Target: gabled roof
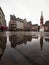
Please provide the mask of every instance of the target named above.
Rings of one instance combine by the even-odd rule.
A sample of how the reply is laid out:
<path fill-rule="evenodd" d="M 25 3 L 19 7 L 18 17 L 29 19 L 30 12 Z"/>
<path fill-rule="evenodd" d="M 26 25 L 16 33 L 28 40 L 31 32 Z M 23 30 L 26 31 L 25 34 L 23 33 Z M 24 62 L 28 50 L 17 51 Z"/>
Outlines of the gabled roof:
<path fill-rule="evenodd" d="M 28 23 L 27 21 L 28 24 L 32 24 L 30 20 Z"/>
<path fill-rule="evenodd" d="M 23 22 L 23 19 L 22 19 L 18 17 L 18 18 L 15 19 L 18 21 Z"/>
<path fill-rule="evenodd" d="M 31 26 L 38 26 L 38 24 L 34 24 Z"/>
<path fill-rule="evenodd" d="M 48 25 L 49 27 L 49 20 L 45 22 L 46 27 Z"/>

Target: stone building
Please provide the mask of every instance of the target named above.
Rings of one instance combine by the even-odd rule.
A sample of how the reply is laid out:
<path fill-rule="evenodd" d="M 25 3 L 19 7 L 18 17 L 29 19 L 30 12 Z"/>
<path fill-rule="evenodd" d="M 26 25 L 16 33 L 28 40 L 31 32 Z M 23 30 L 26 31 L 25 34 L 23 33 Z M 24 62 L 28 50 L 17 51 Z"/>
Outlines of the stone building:
<path fill-rule="evenodd" d="M 23 20 L 20 18 L 16 18 L 16 16 L 14 15 L 10 15 L 9 27 L 9 30 L 14 31 L 19 30 L 23 30 Z"/>
<path fill-rule="evenodd" d="M 38 24 L 35 24 L 31 26 L 31 31 L 38 31 L 38 26 L 39 28 Z"/>
<path fill-rule="evenodd" d="M 44 29 L 45 32 L 49 32 L 49 20 L 45 22 Z"/>
<path fill-rule="evenodd" d="M 30 20 L 28 23 L 27 21 L 27 31 L 31 31 L 31 28 L 32 24 Z"/>
<path fill-rule="evenodd" d="M 16 16 L 14 15 L 10 15 L 9 27 L 9 30 L 12 31 L 16 31 L 17 29 L 16 18 Z"/>
<path fill-rule="evenodd" d="M 23 30 L 26 31 L 27 31 L 28 27 L 27 26 L 27 20 L 25 18 L 23 21 L 23 28 L 24 26 Z"/>
<path fill-rule="evenodd" d="M 0 6 L 0 29 L 5 30 L 6 26 L 6 23 L 5 16 L 2 9 L 1 8 Z"/>
<path fill-rule="evenodd" d="M 12 31 L 16 31 L 17 29 L 17 25 L 15 20 L 11 20 L 9 23 L 9 30 Z"/>
<path fill-rule="evenodd" d="M 23 28 L 23 20 L 20 18 L 16 18 L 17 30 L 23 30 L 24 26 Z"/>

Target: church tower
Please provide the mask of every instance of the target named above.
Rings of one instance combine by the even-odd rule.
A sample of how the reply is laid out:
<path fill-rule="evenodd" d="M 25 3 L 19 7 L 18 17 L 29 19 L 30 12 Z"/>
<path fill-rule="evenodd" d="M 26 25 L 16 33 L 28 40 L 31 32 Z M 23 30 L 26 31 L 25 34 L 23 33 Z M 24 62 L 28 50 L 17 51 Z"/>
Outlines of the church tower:
<path fill-rule="evenodd" d="M 43 12 L 41 11 L 40 23 L 40 27 L 44 26 L 43 25 L 44 20 L 43 16 Z"/>

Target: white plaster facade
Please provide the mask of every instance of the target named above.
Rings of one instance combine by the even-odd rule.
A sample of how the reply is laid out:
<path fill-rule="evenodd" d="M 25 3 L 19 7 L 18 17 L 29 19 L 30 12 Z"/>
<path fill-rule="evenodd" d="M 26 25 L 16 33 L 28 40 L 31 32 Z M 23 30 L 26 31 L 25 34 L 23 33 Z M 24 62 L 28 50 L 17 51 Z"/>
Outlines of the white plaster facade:
<path fill-rule="evenodd" d="M 9 30 L 11 30 L 16 31 L 17 29 L 17 25 L 15 20 L 11 20 L 9 23 Z"/>
<path fill-rule="evenodd" d="M 23 30 L 23 26 L 24 28 L 23 24 L 23 20 L 22 22 L 20 21 L 16 21 L 17 27 L 17 29 L 22 30 Z"/>

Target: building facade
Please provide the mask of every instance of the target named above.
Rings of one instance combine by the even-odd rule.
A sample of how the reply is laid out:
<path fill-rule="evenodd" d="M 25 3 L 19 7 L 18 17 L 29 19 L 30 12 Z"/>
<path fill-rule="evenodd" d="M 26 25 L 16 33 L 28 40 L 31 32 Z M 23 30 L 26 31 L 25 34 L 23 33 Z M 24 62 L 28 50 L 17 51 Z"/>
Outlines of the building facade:
<path fill-rule="evenodd" d="M 16 31 L 17 29 L 16 19 L 15 15 L 10 15 L 9 27 L 9 30 L 12 31 Z"/>
<path fill-rule="evenodd" d="M 27 20 L 25 18 L 23 21 L 23 28 L 24 26 L 23 30 L 26 31 L 28 30 L 27 24 Z"/>
<path fill-rule="evenodd" d="M 9 30 L 14 31 L 18 30 L 17 29 L 17 25 L 15 20 L 11 20 L 9 23 Z"/>
<path fill-rule="evenodd" d="M 45 32 L 49 32 L 49 20 L 45 22 L 44 29 Z"/>
<path fill-rule="evenodd" d="M 35 24 L 31 26 L 31 31 L 38 31 L 38 26 L 39 28 L 38 24 Z"/>
<path fill-rule="evenodd" d="M 24 28 L 23 24 L 23 20 L 20 18 L 16 18 L 17 30 L 23 30 Z"/>
<path fill-rule="evenodd" d="M 6 23 L 5 16 L 2 9 L 1 8 L 0 6 L 0 29 L 3 29 L 3 31 L 6 27 Z"/>
<path fill-rule="evenodd" d="M 9 27 L 9 30 L 14 31 L 19 30 L 23 30 L 23 20 L 20 18 L 16 18 L 16 16 L 14 15 L 10 15 Z"/>
<path fill-rule="evenodd" d="M 30 20 L 28 23 L 27 21 L 27 31 L 31 31 L 31 28 L 32 24 Z"/>

